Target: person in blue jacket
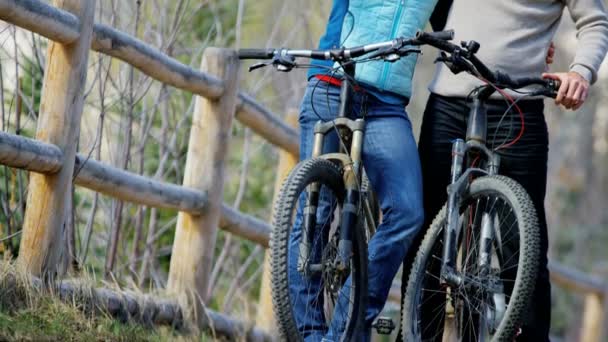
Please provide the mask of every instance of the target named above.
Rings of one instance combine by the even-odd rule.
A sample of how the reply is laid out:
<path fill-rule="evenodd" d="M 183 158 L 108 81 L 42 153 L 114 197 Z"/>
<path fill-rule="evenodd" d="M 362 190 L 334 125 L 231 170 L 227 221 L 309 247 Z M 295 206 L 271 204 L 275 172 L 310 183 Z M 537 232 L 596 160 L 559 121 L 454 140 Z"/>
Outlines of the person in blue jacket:
<path fill-rule="evenodd" d="M 382 221 L 369 243 L 368 286 L 368 304 L 366 312 L 366 330 L 359 335 L 363 341 L 369 339 L 372 323 L 384 306 L 394 277 L 417 232 L 421 229 L 424 218 L 420 162 L 410 120 L 405 110 L 412 92 L 412 79 L 417 56 L 411 55 L 393 63 L 378 61 L 357 64 L 355 77 L 362 89 L 353 95 L 353 116 L 366 115 L 366 129 L 362 154 L 365 169 L 372 186 L 378 198 L 382 213 Z M 389 40 L 399 37 L 411 37 L 426 26 L 437 0 L 334 0 L 326 30 L 319 43 L 319 49 L 337 48 L 341 46 L 350 47 Z M 295 299 L 294 314 L 299 330 L 306 341 L 338 341 L 344 328 L 343 314 L 334 313 L 334 318 L 328 330 L 323 313 L 323 304 L 315 293 L 310 293 L 311 283 L 321 279 L 303 277 L 297 270 L 298 246 L 297 238 L 301 229 L 297 219 L 290 243 L 289 272 L 291 298 Z M 339 76 L 327 70 L 333 66 L 331 61 L 315 61 L 308 75 L 309 81 L 301 106 L 299 120 L 301 131 L 300 160 L 311 158 L 314 126 L 319 119 L 330 120 L 336 117 L 340 100 Z M 326 138 L 325 149 L 337 150 L 339 143 L 336 135 Z M 348 296 L 342 293 L 335 311 L 348 307 L 339 301 L 348 300 Z M 328 216 L 330 209 L 320 202 L 318 211 Z"/>

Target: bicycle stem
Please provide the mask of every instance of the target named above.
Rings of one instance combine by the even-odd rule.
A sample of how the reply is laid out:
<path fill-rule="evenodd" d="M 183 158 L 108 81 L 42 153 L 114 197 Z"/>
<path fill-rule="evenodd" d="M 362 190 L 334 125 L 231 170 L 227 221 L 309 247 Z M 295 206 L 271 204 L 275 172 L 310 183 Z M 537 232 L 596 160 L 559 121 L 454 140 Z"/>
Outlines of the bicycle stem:
<path fill-rule="evenodd" d="M 354 78 L 355 74 L 355 65 L 350 63 L 342 64 L 345 73 L 345 77 L 341 84 L 340 95 L 340 104 L 339 108 L 338 117 L 342 118 L 345 117 L 352 112 L 352 104 L 351 98 L 353 93 L 353 89 L 350 80 Z"/>
<path fill-rule="evenodd" d="M 470 110 L 466 136 L 466 141 L 474 140 L 482 144 L 486 144 L 487 126 L 487 110 L 481 99 L 476 96 L 473 100 L 473 104 Z"/>
<path fill-rule="evenodd" d="M 489 84 L 480 89 L 473 97 L 472 105 L 469 114 L 466 136 L 466 141 L 470 143 L 471 139 L 476 141 L 485 146 L 487 135 L 487 109 L 484 102 L 497 90 Z"/>

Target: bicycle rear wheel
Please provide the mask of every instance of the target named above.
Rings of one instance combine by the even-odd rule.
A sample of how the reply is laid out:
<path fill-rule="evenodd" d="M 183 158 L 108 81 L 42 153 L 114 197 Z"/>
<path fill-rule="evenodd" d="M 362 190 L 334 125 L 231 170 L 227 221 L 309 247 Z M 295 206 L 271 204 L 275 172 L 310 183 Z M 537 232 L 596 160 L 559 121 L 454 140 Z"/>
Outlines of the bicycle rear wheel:
<path fill-rule="evenodd" d="M 365 313 L 367 285 L 367 251 L 365 241 L 365 233 L 360 221 L 351 229 L 353 246 L 349 266 L 345 270 L 337 267 L 337 259 L 341 211 L 345 193 L 341 171 L 334 163 L 323 159 L 311 159 L 299 163 L 290 174 L 284 183 L 275 204 L 270 244 L 271 252 L 271 274 L 273 303 L 282 338 L 291 341 L 301 341 L 305 338 L 311 336 L 318 338 L 326 333 L 332 323 L 343 322 L 337 330 L 341 332 L 340 341 L 351 341 L 361 330 Z M 316 213 L 309 256 L 302 256 L 300 249 L 301 238 L 306 235 L 302 233 L 303 216 L 311 210 Z M 319 209 L 305 207 L 312 184 L 318 185 L 320 190 Z M 343 300 L 337 300 L 343 295 Z"/>
<path fill-rule="evenodd" d="M 405 341 L 512 341 L 516 335 L 534 289 L 538 264 L 539 234 L 536 214 L 531 200 L 523 188 L 513 180 L 502 176 L 489 176 L 476 179 L 471 183 L 469 191 L 460 203 L 457 236 L 457 259 L 456 272 L 463 278 L 463 285 L 456 287 L 446 285 L 440 279 L 443 248 L 444 230 L 446 226 L 446 207 L 441 210 L 424 238 L 411 271 L 403 304 L 402 326 Z M 481 246 L 485 240 L 481 233 L 485 224 L 485 232 L 492 231 L 490 244 L 484 251 Z M 480 266 L 480 260 L 485 257 L 487 267 Z"/>

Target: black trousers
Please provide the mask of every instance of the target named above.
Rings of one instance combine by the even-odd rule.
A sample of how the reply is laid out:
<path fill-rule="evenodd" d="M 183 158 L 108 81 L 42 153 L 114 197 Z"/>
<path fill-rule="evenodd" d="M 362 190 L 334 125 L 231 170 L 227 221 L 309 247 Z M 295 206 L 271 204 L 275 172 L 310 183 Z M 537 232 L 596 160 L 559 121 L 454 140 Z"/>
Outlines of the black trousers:
<path fill-rule="evenodd" d="M 544 202 L 546 190 L 548 146 L 548 131 L 543 112 L 544 108 L 542 100 L 522 100 L 517 103 L 524 113 L 524 134 L 515 144 L 500 150 L 501 160 L 499 173 L 515 180 L 521 184 L 532 198 L 539 220 L 541 241 L 540 248 L 540 263 L 533 301 L 517 341 L 548 341 L 550 322 L 550 285 L 547 258 L 548 241 Z M 431 94 L 425 109 L 419 143 L 419 152 L 422 165 L 425 218 L 424 228 L 428 228 L 435 217 L 447 200 L 446 188 L 450 181 L 451 155 L 452 141 L 458 138 L 465 139 L 469 106 L 465 98 L 454 98 Z M 521 125 L 519 113 L 513 112 L 504 117 L 499 129 L 496 129 L 505 111 L 508 107 L 504 100 L 489 100 L 487 104 L 488 121 L 487 140 L 488 146 L 496 146 L 513 140 L 519 133 Z M 402 283 L 402 293 L 404 292 L 412 262 L 417 248 L 412 248 L 405 261 Z M 424 235 L 423 230 L 419 235 L 418 244 Z"/>

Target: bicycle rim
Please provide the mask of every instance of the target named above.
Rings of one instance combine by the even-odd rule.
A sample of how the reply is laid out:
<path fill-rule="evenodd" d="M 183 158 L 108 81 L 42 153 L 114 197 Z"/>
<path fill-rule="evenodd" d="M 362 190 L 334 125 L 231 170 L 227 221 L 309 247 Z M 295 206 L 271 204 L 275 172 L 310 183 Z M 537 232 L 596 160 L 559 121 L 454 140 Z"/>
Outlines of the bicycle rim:
<path fill-rule="evenodd" d="M 335 262 L 338 250 L 339 222 L 342 204 L 343 190 L 341 176 L 336 166 L 330 162 L 318 159 L 304 162 L 296 166 L 285 183 L 275 206 L 275 217 L 273 231 L 271 238 L 273 297 L 281 335 L 288 340 L 301 340 L 311 334 L 322 337 L 333 323 L 342 333 L 340 340 L 348 341 L 357 334 L 361 322 L 364 306 L 364 294 L 366 290 L 366 249 L 362 248 L 360 238 L 353 239 L 353 256 L 347 270 L 337 270 Z M 316 223 L 310 249 L 311 253 L 307 258 L 300 258 L 301 229 L 292 227 L 302 227 L 302 217 L 307 210 L 305 204 L 309 194 L 310 185 L 314 183 L 320 186 L 320 202 L 317 210 Z M 298 260 L 307 267 L 298 269 Z M 364 232 L 355 229 L 357 236 Z"/>
<path fill-rule="evenodd" d="M 537 264 L 538 229 L 531 201 L 520 186 L 508 178 L 496 176 L 480 178 L 462 202 L 459 210 L 458 235 L 457 271 L 464 280 L 464 285 L 457 288 L 444 285 L 440 280 L 441 260 L 443 249 L 443 231 L 446 223 L 444 210 L 437 217 L 422 246 L 414 266 L 420 270 L 413 269 L 408 289 L 414 293 L 410 303 L 413 340 L 432 341 L 495 341 L 512 340 L 516 334 L 533 289 Z M 481 233 L 483 224 L 491 228 L 494 234 L 487 258 L 489 266 L 484 268 L 479 263 L 482 256 Z"/>

